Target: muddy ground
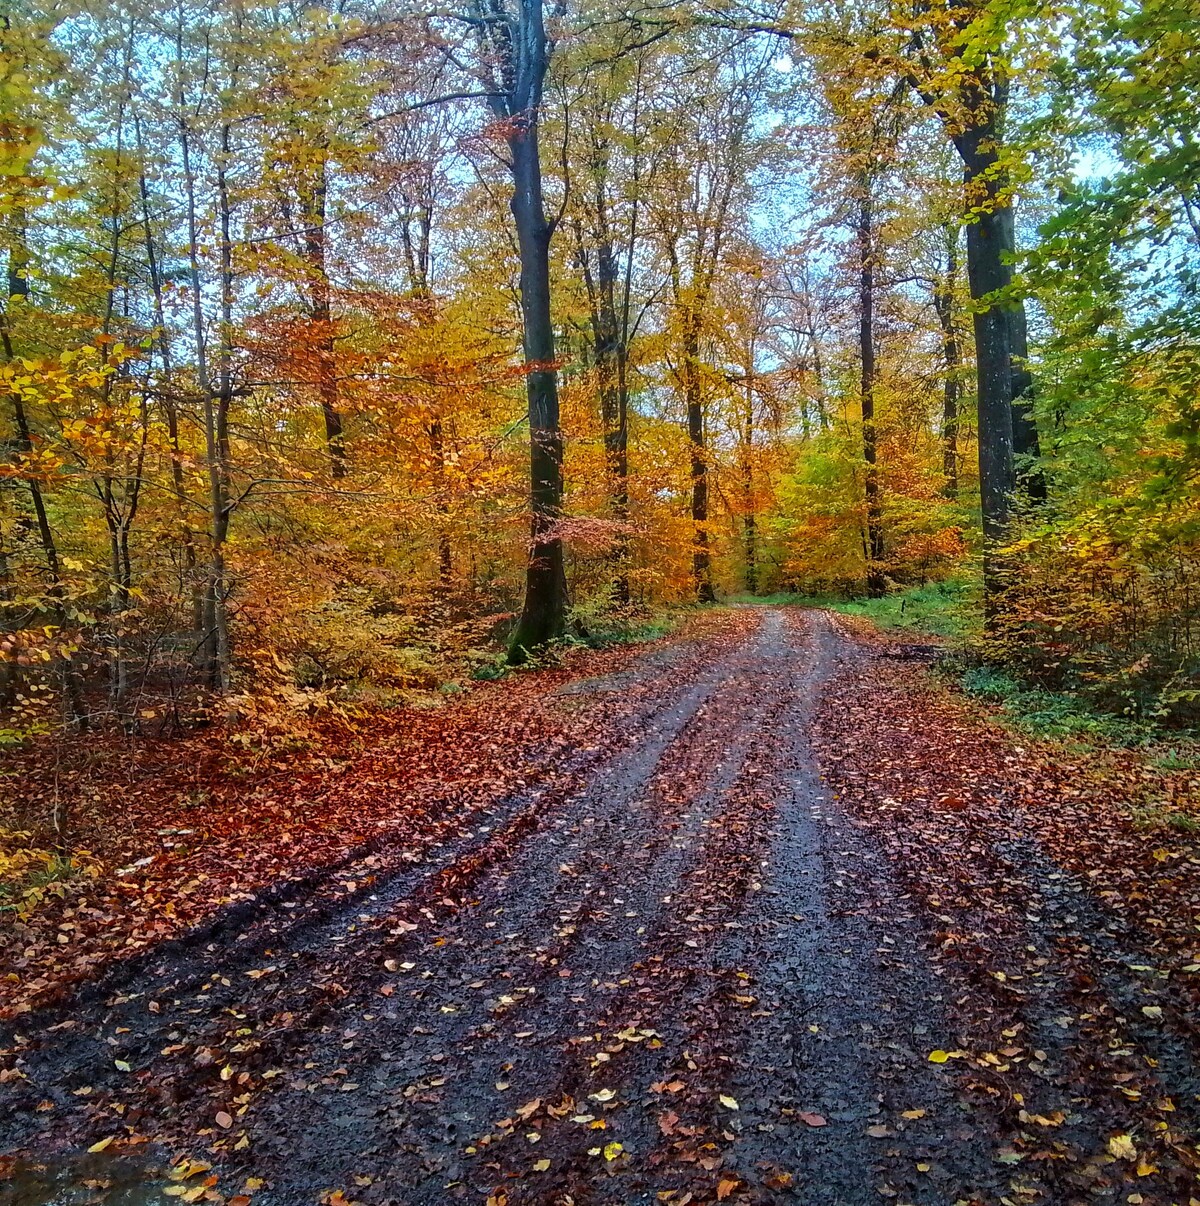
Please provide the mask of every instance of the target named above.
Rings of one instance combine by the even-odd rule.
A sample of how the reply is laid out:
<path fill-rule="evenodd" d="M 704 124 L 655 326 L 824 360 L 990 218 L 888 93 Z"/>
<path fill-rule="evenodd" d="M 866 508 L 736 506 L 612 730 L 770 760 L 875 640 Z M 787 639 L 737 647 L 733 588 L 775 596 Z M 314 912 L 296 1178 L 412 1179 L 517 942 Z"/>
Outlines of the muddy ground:
<path fill-rule="evenodd" d="M 1181 1204 L 1192 1200 L 1197 1081 L 1192 1029 L 1150 1004 L 1135 934 L 1114 935 L 1081 876 L 1058 865 L 1033 836 L 979 830 L 962 839 L 1030 906 L 1006 940 L 1023 948 L 1046 982 L 988 995 L 952 937 L 991 926 L 969 892 L 931 903 L 883 804 L 848 790 L 836 770 L 855 758 L 854 737 L 823 714 L 832 689 L 873 660 L 907 656 L 904 648 L 861 642 L 826 613 L 764 608 L 740 611 L 705 642 L 657 644 L 619 673 L 555 686 L 554 708 L 598 718 L 593 738 L 554 752 L 540 775 L 502 797 L 474 805 L 430 848 L 381 848 L 288 890 L 265 894 L 50 1007 L 19 1017 L 2 1031 L 0 1149 L 11 1155 L 0 1203 L 230 1201 L 235 1205 L 488 1203 L 495 1206 L 802 1202 L 818 1206 L 1113 1202 Z M 1076 994 L 1080 933 L 1100 965 L 1081 1010 Z M 1097 1090 L 1094 1073 L 1117 1053 L 1134 1072 Z M 1128 1028 L 1089 1026 L 1103 1000 Z"/>

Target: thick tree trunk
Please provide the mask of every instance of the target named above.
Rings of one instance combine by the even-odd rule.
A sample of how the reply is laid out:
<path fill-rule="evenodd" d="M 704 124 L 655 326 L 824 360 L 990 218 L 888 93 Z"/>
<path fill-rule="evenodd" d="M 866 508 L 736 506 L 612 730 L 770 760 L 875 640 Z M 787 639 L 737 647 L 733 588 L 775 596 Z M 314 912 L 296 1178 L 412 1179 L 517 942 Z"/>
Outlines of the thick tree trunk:
<path fill-rule="evenodd" d="M 1008 315 L 997 305 L 976 310 L 973 317 L 978 381 L 978 431 L 980 482 L 984 536 L 991 544 L 1003 539 L 1008 530 L 1014 484 L 1010 325 Z M 1004 285 L 999 226 L 996 215 L 985 213 L 967 227 L 967 269 L 972 300 L 978 301 Z"/>
<path fill-rule="evenodd" d="M 509 662 L 522 663 L 533 651 L 562 636 L 565 629 L 565 585 L 562 542 L 556 530 L 562 503 L 562 448 L 553 325 L 551 317 L 549 249 L 552 230 L 544 214 L 536 108 L 525 113 L 509 138 L 514 189 L 511 205 L 518 240 L 522 320 L 530 437 L 530 480 L 531 534 L 524 604 L 509 650 Z"/>
<path fill-rule="evenodd" d="M 1023 302 L 1019 301 L 1008 307 L 1010 354 L 1011 358 L 1014 455 L 1020 459 L 1016 467 L 1017 482 L 1026 498 L 1034 502 L 1044 502 L 1047 497 L 1045 477 L 1035 463 L 1040 454 L 1040 442 L 1033 409 L 1034 381 L 1028 362 L 1028 342 L 1026 313 Z M 1006 259 L 1016 250 L 1014 215 L 1010 206 L 1001 211 L 1004 229 Z M 1012 264 L 1006 264 L 1008 283 L 1012 281 Z"/>
<path fill-rule="evenodd" d="M 1014 472 L 1012 321 L 1007 308 L 995 303 L 983 308 L 976 306 L 973 319 L 976 352 L 979 467 L 984 549 L 985 609 L 990 612 L 1000 585 L 996 553 L 1009 531 L 1015 482 Z M 970 297 L 977 303 L 1010 283 L 1011 270 L 1004 257 L 1011 249 L 1011 223 L 996 174 L 996 131 L 994 110 L 988 121 L 957 136 L 955 142 L 963 159 L 968 208 L 976 211 L 977 217 L 967 225 L 966 253 Z"/>
<path fill-rule="evenodd" d="M 881 597 L 887 588 L 883 568 L 884 546 L 881 493 L 877 464 L 877 437 L 875 415 L 876 362 L 874 328 L 874 297 L 875 293 L 872 202 L 869 193 L 869 182 L 861 181 L 862 194 L 860 198 L 857 231 L 858 251 L 860 262 L 859 299 L 860 389 L 867 535 L 864 545 L 867 554 L 866 585 L 870 597 Z"/>
<path fill-rule="evenodd" d="M 997 552 L 1008 533 L 1017 481 L 1014 453 L 1037 456 L 1037 434 L 1029 404 L 1031 383 L 1026 362 L 1025 317 L 1023 303 L 1006 301 L 975 310 L 973 321 L 976 350 L 979 463 L 984 549 L 985 614 L 991 620 L 1000 586 Z M 948 133 L 964 164 L 965 210 L 968 215 L 966 259 L 970 296 L 975 303 L 1011 284 L 1015 225 L 1001 162 L 1002 124 L 1008 97 L 1007 80 L 986 64 L 975 67 L 957 88 L 957 101 L 965 105 L 974 119 L 964 128 L 958 109 L 944 109 L 936 93 L 918 88 L 924 100 L 939 109 Z M 1031 498 L 1044 494 L 1044 485 L 1035 473 L 1023 475 L 1022 482 Z"/>

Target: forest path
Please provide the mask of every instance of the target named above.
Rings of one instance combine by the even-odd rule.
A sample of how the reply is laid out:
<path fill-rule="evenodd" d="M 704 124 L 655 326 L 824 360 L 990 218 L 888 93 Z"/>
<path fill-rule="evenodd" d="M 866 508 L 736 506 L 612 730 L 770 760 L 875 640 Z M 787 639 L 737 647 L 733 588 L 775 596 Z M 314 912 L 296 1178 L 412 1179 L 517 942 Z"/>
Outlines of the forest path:
<path fill-rule="evenodd" d="M 558 687 L 563 708 L 655 678 L 619 741 L 605 744 L 566 793 L 545 793 L 535 783 L 416 866 L 383 874 L 369 897 L 307 913 L 305 900 L 266 905 L 229 940 L 183 941 L 140 970 L 118 994 L 20 1021 L 21 1077 L 0 1127 L 0 1148 L 34 1158 L 16 1165 L 0 1203 L 162 1201 L 161 1155 L 184 1152 L 216 1163 L 169 1186 L 183 1200 L 413 1206 L 461 1201 L 506 1206 L 711 1202 L 916 1203 L 1074 1201 L 1072 1185 L 1047 1164 L 1015 1188 L 1002 1116 L 1024 1097 L 962 1089 L 963 999 L 932 952 L 932 933 L 869 827 L 851 819 L 820 780 L 811 719 L 826 680 L 868 654 L 825 613 L 762 608 L 693 673 L 662 645 L 619 674 Z M 1072 1114 L 1071 1069 L 1054 1082 L 1054 1033 L 1042 1038 L 1034 1083 Z M 1010 1058 L 1025 1063 L 1019 1031 L 1046 1027 L 1051 1001 L 1014 1010 Z M 35 1164 L 85 1134 L 87 1143 L 117 1136 L 110 1152 Z M 1105 1153 L 1105 1132 L 1072 1117 L 1072 1147 Z M 130 1131 L 155 1142 L 140 1149 Z"/>

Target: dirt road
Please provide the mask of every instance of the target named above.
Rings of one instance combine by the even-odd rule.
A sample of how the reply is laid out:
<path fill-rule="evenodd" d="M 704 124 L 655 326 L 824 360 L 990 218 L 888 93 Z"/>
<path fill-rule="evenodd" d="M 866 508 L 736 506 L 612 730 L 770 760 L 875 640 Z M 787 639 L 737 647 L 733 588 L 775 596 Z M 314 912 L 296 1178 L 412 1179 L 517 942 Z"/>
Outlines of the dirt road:
<path fill-rule="evenodd" d="M 967 992 L 934 955 L 940 922 L 921 911 L 869 826 L 847 814 L 822 782 L 810 732 L 825 681 L 863 654 L 824 613 L 755 608 L 706 650 L 663 644 L 618 674 L 559 687 L 557 705 L 572 710 L 614 692 L 632 701 L 619 730 L 560 756 L 553 774 L 468 819 L 453 839 L 423 853 L 390 851 L 330 876 L 330 891 L 279 892 L 192 937 L 165 946 L 125 977 L 9 1027 L 0 1044 L 15 1054 L 0 1147 L 27 1157 L 14 1166 L 0 1202 L 150 1201 L 248 1198 L 256 1204 L 606 1203 L 801 1202 L 818 1205 L 1188 1200 L 1138 1181 L 1137 1162 L 1110 1148 L 1111 1122 L 1079 1116 L 1077 1069 L 1044 1037 L 1029 1051 L 1042 1006 L 1013 1007 L 1007 1051 L 989 1057 L 1061 1102 L 1062 1118 L 1026 1112 L 1024 1089 L 987 1092 Z M 1035 1164 L 1020 1134 L 1054 1128 Z M 182 1154 L 214 1164 L 213 1171 L 184 1165 L 165 1171 Z M 102 1151 L 75 1159 L 69 1151 L 112 1138 Z M 1191 1058 L 1175 1052 L 1181 1079 L 1193 1076 Z"/>

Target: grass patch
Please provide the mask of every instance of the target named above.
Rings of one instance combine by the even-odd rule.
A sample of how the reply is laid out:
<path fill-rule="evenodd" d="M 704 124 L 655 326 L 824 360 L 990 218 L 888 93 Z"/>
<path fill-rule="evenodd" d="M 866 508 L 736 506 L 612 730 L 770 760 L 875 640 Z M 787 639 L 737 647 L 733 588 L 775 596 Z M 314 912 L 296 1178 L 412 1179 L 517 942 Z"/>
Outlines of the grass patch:
<path fill-rule="evenodd" d="M 25 919 L 47 898 L 65 896 L 68 882 L 81 876 L 98 877 L 100 867 L 85 850 L 69 857 L 30 844 L 31 835 L 24 832 L 7 832 L 0 829 L 0 912 L 15 913 L 18 918 Z"/>
<path fill-rule="evenodd" d="M 1000 705 L 1003 718 L 1008 728 L 1033 737 L 1072 741 L 1138 744 L 1148 739 L 1149 729 L 1131 720 L 1093 711 L 1086 700 L 1068 693 L 1024 686 L 1012 676 L 996 668 L 984 665 L 956 671 L 957 683 L 967 695 Z"/>
<path fill-rule="evenodd" d="M 680 625 L 687 609 L 666 610 L 614 609 L 609 611 L 578 607 L 569 612 L 569 623 L 581 628 L 584 635 L 574 632 L 533 653 L 520 666 L 511 666 L 507 660 L 507 649 L 479 653 L 469 676 L 475 680 L 492 681 L 505 678 L 515 672 L 526 672 L 559 665 L 564 655 L 578 648 L 602 649 L 620 645 L 633 645 L 653 641 L 672 634 Z"/>
<path fill-rule="evenodd" d="M 999 704 L 1005 727 L 1031 737 L 1067 741 L 1087 747 L 1101 745 L 1148 748 L 1146 764 L 1149 768 L 1165 773 L 1200 769 L 1200 740 L 1192 736 L 1173 738 L 1169 746 L 1164 744 L 1163 729 L 1152 720 L 1097 711 L 1085 696 L 1023 685 L 1014 677 L 992 666 L 974 665 L 964 669 L 961 665 L 948 667 L 948 672 L 967 695 Z"/>
<path fill-rule="evenodd" d="M 1166 749 L 1149 759 L 1147 765 L 1152 769 L 1168 773 L 1200 770 L 1200 742 L 1193 741 L 1183 745 L 1176 746 Z"/>
<path fill-rule="evenodd" d="M 869 598 L 851 599 L 783 593 L 764 596 L 738 595 L 729 598 L 728 602 L 767 605 L 785 604 L 823 608 L 843 614 L 867 618 L 883 630 L 899 630 L 950 638 L 962 637 L 973 627 L 978 610 L 976 586 L 967 579 L 948 579 L 873 599 Z"/>
<path fill-rule="evenodd" d="M 681 612 L 661 610 L 642 613 L 616 611 L 607 615 L 591 616 L 585 621 L 587 634 L 582 642 L 593 648 L 603 648 L 615 645 L 638 644 L 660 639 L 673 633 L 679 626 L 682 616 Z"/>
<path fill-rule="evenodd" d="M 1162 804 L 1131 808 L 1130 816 L 1137 829 L 1148 830 L 1168 829 L 1183 835 L 1194 836 L 1200 832 L 1200 819 L 1193 815 Z"/>

